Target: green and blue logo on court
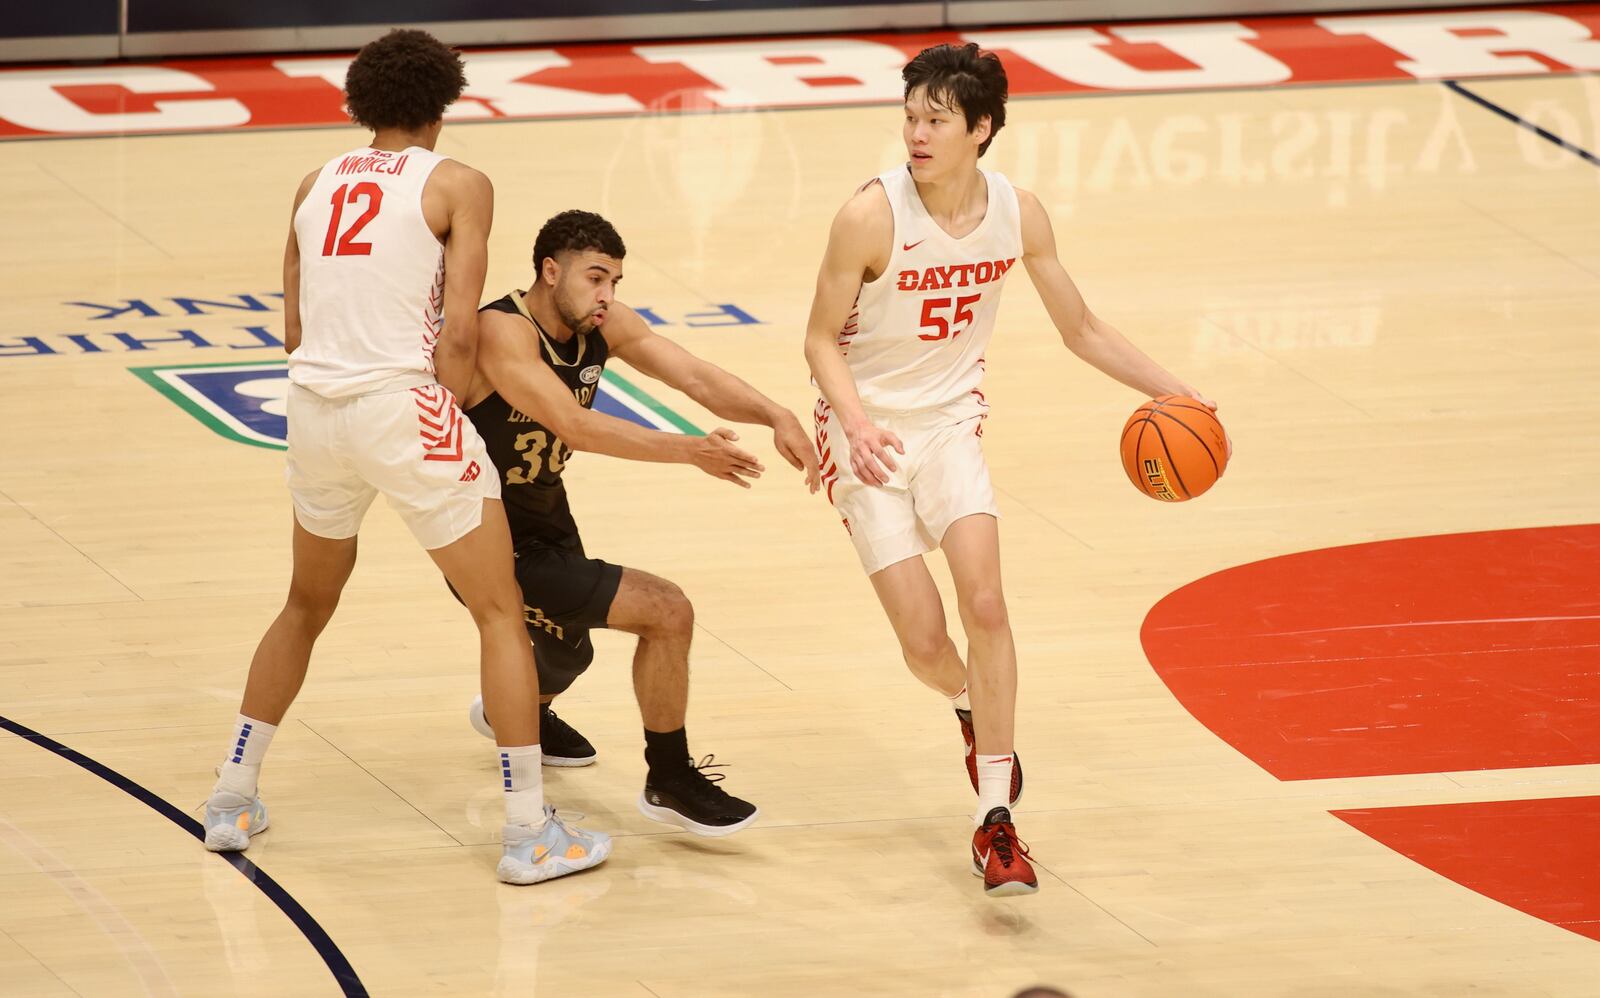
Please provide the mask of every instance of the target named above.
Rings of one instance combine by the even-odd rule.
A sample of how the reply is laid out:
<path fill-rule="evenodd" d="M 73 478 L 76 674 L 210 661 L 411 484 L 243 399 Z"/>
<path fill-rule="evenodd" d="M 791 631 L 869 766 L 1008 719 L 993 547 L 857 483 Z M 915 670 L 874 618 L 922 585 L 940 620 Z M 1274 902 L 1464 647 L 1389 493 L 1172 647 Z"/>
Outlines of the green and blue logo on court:
<path fill-rule="evenodd" d="M 132 372 L 213 431 L 227 439 L 254 446 L 280 450 L 286 449 L 287 424 L 286 409 L 288 388 L 287 367 L 283 361 L 169 365 L 133 368 Z M 700 436 L 704 432 L 620 375 L 608 370 L 601 373 L 593 409 L 658 431 Z"/>

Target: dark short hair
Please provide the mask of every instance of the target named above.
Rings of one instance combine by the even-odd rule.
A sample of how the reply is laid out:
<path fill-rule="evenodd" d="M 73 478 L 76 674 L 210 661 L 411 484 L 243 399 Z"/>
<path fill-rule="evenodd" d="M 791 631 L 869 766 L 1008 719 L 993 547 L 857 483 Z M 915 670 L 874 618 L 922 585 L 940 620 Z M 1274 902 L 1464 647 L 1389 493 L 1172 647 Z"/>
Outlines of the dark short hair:
<path fill-rule="evenodd" d="M 926 97 L 931 104 L 964 114 L 969 134 L 982 118 L 988 116 L 991 124 L 990 136 L 979 147 L 980 158 L 1005 123 L 1008 82 L 1003 64 L 995 53 L 981 51 L 975 42 L 958 46 L 948 43 L 925 48 L 905 66 L 902 72 L 907 100 L 917 87 L 925 87 Z"/>
<path fill-rule="evenodd" d="M 446 108 L 460 97 L 466 82 L 460 54 L 421 30 L 396 29 L 364 46 L 348 68 L 345 84 L 346 106 L 353 123 L 375 130 L 390 128 L 419 129 L 440 121 Z"/>
<path fill-rule="evenodd" d="M 569 252 L 596 251 L 620 260 L 625 256 L 626 249 L 622 239 L 610 222 L 596 213 L 575 209 L 562 212 L 548 219 L 538 232 L 533 249 L 533 262 L 536 273 L 542 272 L 543 260 Z"/>

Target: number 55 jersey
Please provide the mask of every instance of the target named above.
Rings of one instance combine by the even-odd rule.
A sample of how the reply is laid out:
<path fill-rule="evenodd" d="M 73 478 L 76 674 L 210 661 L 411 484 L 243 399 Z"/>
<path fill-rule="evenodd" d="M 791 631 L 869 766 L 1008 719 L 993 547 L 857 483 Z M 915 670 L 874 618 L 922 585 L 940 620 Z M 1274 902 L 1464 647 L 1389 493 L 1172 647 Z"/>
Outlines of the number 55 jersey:
<path fill-rule="evenodd" d="M 432 172 L 445 157 L 417 146 L 394 152 L 362 148 L 336 157 L 323 167 L 295 213 L 293 224 L 299 252 L 299 311 L 302 333 L 301 345 L 289 356 L 290 381 L 328 399 L 422 387 L 434 383 L 433 351 L 442 323 L 444 248 L 423 217 L 422 194 Z"/>
<path fill-rule="evenodd" d="M 936 408 L 977 391 L 983 377 L 983 358 L 992 335 L 1000 294 L 1008 272 L 1023 253 L 1017 195 L 1003 174 L 981 170 L 987 189 L 987 209 L 974 231 L 959 239 L 948 234 L 927 213 L 908 169 L 900 167 L 877 178 L 889 200 L 895 226 L 887 270 L 860 289 L 856 310 L 838 339 L 863 404 L 871 412 L 905 412 Z"/>

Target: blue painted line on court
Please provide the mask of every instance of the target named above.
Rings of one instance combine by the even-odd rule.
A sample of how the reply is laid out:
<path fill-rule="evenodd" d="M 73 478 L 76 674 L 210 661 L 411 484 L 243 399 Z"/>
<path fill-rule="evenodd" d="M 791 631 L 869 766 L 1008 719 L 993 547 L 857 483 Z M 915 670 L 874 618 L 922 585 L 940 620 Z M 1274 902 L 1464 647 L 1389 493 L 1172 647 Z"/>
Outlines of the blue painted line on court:
<path fill-rule="evenodd" d="M 319 954 L 345 995 L 351 998 L 366 998 L 368 992 L 350 963 L 320 924 L 276 881 L 240 853 L 216 853 L 218 857 L 234 866 L 290 919 Z M 0 715 L 0 730 L 8 731 L 84 769 L 143 803 L 175 824 L 200 842 L 204 841 L 204 829 L 200 823 L 148 789 L 93 759 L 51 738 Z"/>
<path fill-rule="evenodd" d="M 1600 156 L 1570 142 L 1463 86 L 1455 80 L 1445 80 L 1443 85 L 1463 97 L 1523 128 L 1530 130 L 1544 139 L 1578 156 L 1593 165 L 1600 166 Z"/>

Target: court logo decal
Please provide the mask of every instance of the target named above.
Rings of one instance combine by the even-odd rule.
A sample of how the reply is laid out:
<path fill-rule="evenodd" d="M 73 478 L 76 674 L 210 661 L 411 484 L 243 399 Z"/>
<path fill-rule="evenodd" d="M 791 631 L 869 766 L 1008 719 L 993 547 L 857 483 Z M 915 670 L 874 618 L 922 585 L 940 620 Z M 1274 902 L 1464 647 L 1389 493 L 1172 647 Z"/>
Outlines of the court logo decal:
<path fill-rule="evenodd" d="M 289 384 L 286 365 L 278 361 L 263 362 L 169 365 L 134 368 L 130 371 L 217 434 L 241 444 L 285 451 L 287 429 L 286 406 Z M 657 431 L 702 436 L 702 430 L 621 376 L 606 370 L 600 377 L 594 409 Z"/>
<path fill-rule="evenodd" d="M 1600 523 L 1405 538 L 1295 553 L 1223 570 L 1169 593 L 1149 611 L 1140 635 L 1154 671 L 1196 720 L 1280 781 L 1331 780 L 1425 774 L 1455 774 L 1448 787 L 1488 799 L 1462 801 L 1443 789 L 1439 802 L 1393 807 L 1375 787 L 1371 806 L 1332 810 L 1332 815 L 1397 852 L 1473 891 L 1585 937 L 1600 941 L 1600 796 L 1564 794 L 1559 781 L 1497 784 L 1476 775 L 1488 771 L 1600 765 L 1600 609 L 1585 573 L 1600 555 Z"/>

